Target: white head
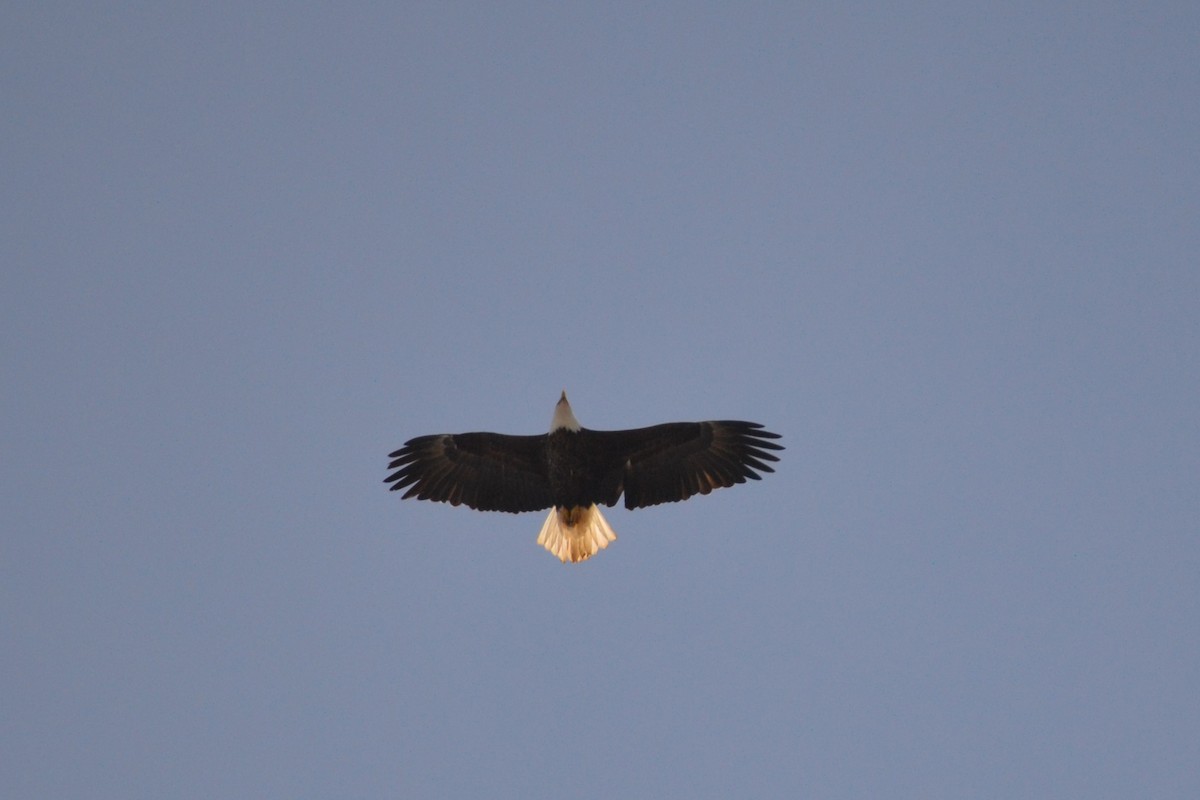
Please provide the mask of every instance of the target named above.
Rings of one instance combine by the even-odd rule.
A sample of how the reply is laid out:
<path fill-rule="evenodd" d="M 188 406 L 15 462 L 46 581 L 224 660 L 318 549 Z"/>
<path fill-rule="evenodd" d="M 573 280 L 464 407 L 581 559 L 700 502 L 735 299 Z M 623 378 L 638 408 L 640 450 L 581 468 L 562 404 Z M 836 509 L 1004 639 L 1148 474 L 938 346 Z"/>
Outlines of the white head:
<path fill-rule="evenodd" d="M 568 401 L 564 390 L 559 401 L 556 405 L 552 419 L 551 428 L 551 432 L 561 429 L 576 431 L 580 430 L 581 426 L 572 411 Z"/>

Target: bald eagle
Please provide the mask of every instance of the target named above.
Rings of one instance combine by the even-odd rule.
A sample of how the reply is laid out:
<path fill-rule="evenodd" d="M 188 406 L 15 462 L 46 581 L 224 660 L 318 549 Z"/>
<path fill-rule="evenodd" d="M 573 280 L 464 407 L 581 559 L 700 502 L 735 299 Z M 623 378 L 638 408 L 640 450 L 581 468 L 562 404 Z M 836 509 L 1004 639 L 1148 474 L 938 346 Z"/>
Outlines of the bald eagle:
<path fill-rule="evenodd" d="M 564 562 L 585 561 L 617 538 L 597 506 L 614 506 L 623 493 L 627 510 L 683 500 L 760 477 L 758 473 L 775 471 L 766 463 L 780 460 L 770 452 L 784 447 L 769 440 L 781 438 L 755 422 L 733 421 L 677 422 L 630 430 L 602 431 L 583 428 L 574 416 L 564 391 L 555 408 L 549 434 L 521 436 L 482 432 L 431 435 L 414 438 L 389 455 L 391 473 L 385 480 L 393 491 L 408 488 L 402 498 L 414 497 L 483 511 L 524 512 L 551 508 L 536 542 Z"/>

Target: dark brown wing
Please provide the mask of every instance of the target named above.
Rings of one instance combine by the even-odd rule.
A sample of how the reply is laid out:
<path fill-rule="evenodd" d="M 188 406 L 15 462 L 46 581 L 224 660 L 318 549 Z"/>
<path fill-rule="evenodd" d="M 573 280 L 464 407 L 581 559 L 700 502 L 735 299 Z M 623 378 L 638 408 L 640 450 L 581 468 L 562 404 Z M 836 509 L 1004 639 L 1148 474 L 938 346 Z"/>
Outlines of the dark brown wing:
<path fill-rule="evenodd" d="M 385 479 L 393 491 L 409 487 L 403 496 L 465 506 L 484 511 L 524 512 L 548 508 L 552 503 L 544 456 L 546 436 L 517 436 L 480 432 L 461 434 L 439 434 L 411 439 L 402 448 L 391 453 L 389 469 L 398 470 Z"/>
<path fill-rule="evenodd" d="M 587 431 L 598 438 L 599 451 L 609 453 L 612 460 L 604 471 L 600 501 L 613 506 L 623 491 L 626 508 L 631 509 L 684 500 L 696 494 L 708 494 L 714 489 L 760 479 L 759 472 L 774 472 L 767 463 L 780 460 L 771 451 L 783 450 L 782 446 L 770 441 L 781 437 L 752 422 L 723 420 L 691 423 L 672 423 L 625 431 Z"/>

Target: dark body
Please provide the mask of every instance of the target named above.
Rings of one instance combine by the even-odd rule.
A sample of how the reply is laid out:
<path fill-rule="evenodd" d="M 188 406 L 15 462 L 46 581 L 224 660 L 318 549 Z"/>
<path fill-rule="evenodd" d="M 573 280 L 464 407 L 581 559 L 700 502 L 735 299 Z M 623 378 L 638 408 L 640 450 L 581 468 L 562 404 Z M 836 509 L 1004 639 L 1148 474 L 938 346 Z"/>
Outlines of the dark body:
<path fill-rule="evenodd" d="M 561 508 L 585 507 L 604 501 L 595 495 L 602 494 L 593 475 L 602 477 L 611 472 L 611 465 L 604 463 L 595 446 L 591 446 L 586 432 L 561 429 L 547 435 L 545 451 L 547 466 L 546 473 L 550 488 L 553 506 Z"/>

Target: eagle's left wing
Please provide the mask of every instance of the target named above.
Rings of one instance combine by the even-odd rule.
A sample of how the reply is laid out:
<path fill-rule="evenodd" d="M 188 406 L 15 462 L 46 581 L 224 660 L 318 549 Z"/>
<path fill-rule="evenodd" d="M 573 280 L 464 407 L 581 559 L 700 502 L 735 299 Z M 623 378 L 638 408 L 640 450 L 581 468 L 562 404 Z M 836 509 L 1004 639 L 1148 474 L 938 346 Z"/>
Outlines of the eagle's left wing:
<path fill-rule="evenodd" d="M 624 431 L 585 431 L 587 435 L 599 437 L 603 444 L 599 450 L 610 454 L 611 462 L 605 466 L 599 502 L 614 506 L 623 491 L 626 508 L 631 509 L 684 500 L 696 494 L 708 494 L 714 489 L 760 479 L 758 472 L 774 472 L 767 463 L 780 460 L 769 451 L 783 450 L 782 446 L 771 441 L 780 437 L 757 423 L 729 420 L 688 423 L 671 423 Z"/>

